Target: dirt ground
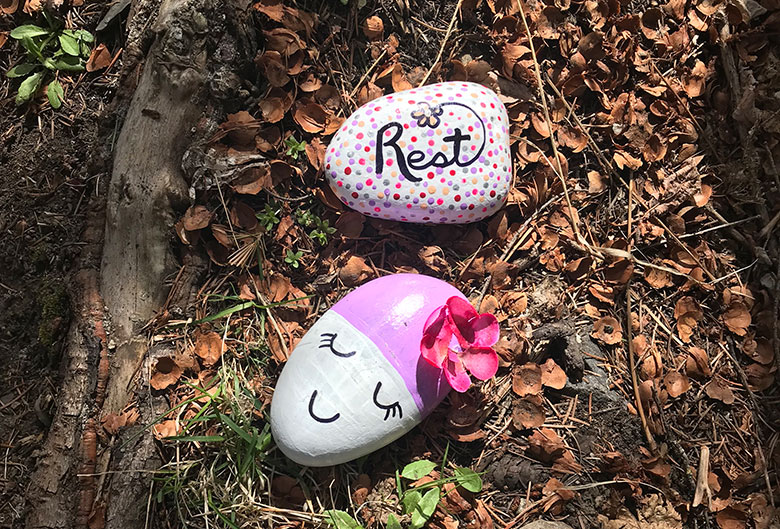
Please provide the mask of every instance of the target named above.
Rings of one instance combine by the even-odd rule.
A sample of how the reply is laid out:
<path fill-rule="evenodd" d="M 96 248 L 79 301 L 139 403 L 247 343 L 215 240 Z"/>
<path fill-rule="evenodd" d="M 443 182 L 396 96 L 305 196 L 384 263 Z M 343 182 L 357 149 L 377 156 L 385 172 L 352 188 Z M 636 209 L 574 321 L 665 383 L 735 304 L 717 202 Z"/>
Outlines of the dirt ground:
<path fill-rule="evenodd" d="M 189 210 L 170 235 L 178 253 L 187 248 L 211 259 L 200 302 L 162 320 L 153 332 L 179 344 L 191 361 L 167 369 L 152 385 L 180 411 L 152 427 L 168 464 L 159 475 L 153 505 L 161 526 L 240 526 L 255 518 L 273 526 L 302 526 L 330 507 L 345 510 L 368 527 L 388 522 L 398 468 L 415 459 L 448 460 L 481 473 L 485 485 L 481 493 L 453 492 L 430 520 L 435 527 L 516 527 L 539 517 L 563 519 L 573 527 L 719 527 L 723 529 L 779 527 L 773 506 L 778 496 L 780 404 L 775 377 L 778 356 L 778 219 L 780 135 L 779 6 L 772 2 L 535 2 L 524 4 L 535 38 L 528 40 L 516 2 L 466 0 L 455 19 L 455 2 L 408 1 L 368 3 L 260 2 L 255 5 L 259 47 L 254 69 L 240 72 L 240 95 L 220 102 L 198 126 L 203 139 L 182 163 L 205 221 Z M 266 446 L 256 457 L 256 481 L 226 476 L 236 448 L 163 440 L 176 435 L 227 436 L 231 429 L 214 419 L 181 429 L 202 408 L 184 407 L 195 383 L 214 395 L 213 388 L 237 381 L 247 390 L 212 405 L 261 438 L 272 386 L 290 350 L 319 314 L 351 289 L 376 276 L 415 271 L 439 277 L 459 287 L 482 312 L 494 312 L 502 325 L 500 375 L 463 395 L 453 395 L 412 433 L 354 465 L 311 471 L 292 465 Z M 0 82 L 0 426 L 0 527 L 23 527 L 26 485 L 57 403 L 63 338 L 69 319 L 69 274 L 78 255 L 87 205 L 105 187 L 117 116 L 109 114 L 122 60 L 106 70 L 70 78 L 65 107 L 56 112 L 42 99 L 18 109 L 13 100 L 18 83 L 5 78 Z M 461 227 L 416 226 L 364 218 L 344 209 L 325 188 L 319 167 L 329 138 L 345 115 L 372 98 L 417 85 L 427 80 L 472 80 L 499 91 L 509 107 L 516 184 L 505 210 L 492 219 Z M 266 173 L 227 182 L 225 192 L 214 183 L 257 153 L 276 163 Z M 216 366 L 197 351 L 214 330 L 227 352 Z M 88 1 L 74 20 L 92 31 L 106 8 Z M 11 39 L 0 48 L 0 68 L 5 70 L 22 56 Z M 122 32 L 115 25 L 97 37 L 114 52 L 122 46 Z M 20 12 L 3 16 L 0 31 L 7 31 L 30 18 Z M 565 384 L 546 383 L 540 367 L 564 374 Z M 225 236 L 228 225 L 250 243 L 238 247 Z M 711 493 L 710 506 L 693 504 L 696 490 Z M 214 318 L 200 326 L 181 327 L 185 317 Z M 286 49 L 276 39 L 285 30 L 298 36 Z M 198 504 L 205 489 L 214 495 L 210 510 Z M 290 150 L 299 140 L 307 144 L 298 154 Z M 105 425 L 107 437 L 124 427 Z M 537 92 L 544 83 L 546 112 Z"/>

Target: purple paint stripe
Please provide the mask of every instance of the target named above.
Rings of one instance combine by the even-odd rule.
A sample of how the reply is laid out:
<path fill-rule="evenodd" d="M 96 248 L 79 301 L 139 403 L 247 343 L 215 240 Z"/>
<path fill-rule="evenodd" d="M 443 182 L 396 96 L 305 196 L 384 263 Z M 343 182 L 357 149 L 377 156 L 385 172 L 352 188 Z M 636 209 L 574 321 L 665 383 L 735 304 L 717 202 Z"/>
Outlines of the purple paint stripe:
<path fill-rule="evenodd" d="M 424 418 L 441 402 L 451 389 L 441 370 L 431 365 L 421 356 L 420 347 L 424 324 L 430 314 L 445 303 L 450 296 L 457 296 L 467 299 L 457 289 L 442 281 L 428 276 L 412 274 L 399 274 L 380 278 L 363 285 L 346 296 L 332 308 L 377 345 L 385 357 L 401 376 Z"/>

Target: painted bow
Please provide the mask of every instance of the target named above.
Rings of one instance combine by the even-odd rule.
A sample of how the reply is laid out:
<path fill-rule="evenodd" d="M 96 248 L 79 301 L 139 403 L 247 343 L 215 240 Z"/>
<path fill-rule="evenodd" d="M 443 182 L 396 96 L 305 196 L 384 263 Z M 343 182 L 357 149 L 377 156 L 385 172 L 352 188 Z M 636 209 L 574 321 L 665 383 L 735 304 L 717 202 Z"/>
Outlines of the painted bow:
<path fill-rule="evenodd" d="M 471 385 L 470 373 L 480 380 L 486 380 L 495 375 L 498 367 L 498 356 L 492 347 L 499 339 L 499 324 L 492 314 L 478 314 L 471 304 L 459 297 L 453 296 L 448 299 L 445 305 L 436 309 L 429 317 L 424 326 L 421 348 L 422 356 L 431 364 L 443 370 L 446 378 L 453 389 L 459 392 L 465 392 Z"/>

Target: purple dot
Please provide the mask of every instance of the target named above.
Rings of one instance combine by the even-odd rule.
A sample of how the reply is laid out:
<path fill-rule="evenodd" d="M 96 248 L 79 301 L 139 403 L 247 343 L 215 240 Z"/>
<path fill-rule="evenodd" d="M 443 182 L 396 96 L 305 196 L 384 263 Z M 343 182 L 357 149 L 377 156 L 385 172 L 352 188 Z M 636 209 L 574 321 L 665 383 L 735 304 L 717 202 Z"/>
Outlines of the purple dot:
<path fill-rule="evenodd" d="M 411 129 L 412 128 L 416 128 L 417 126 L 417 125 L 416 121 L 412 121 L 409 124 Z"/>
<path fill-rule="evenodd" d="M 348 161 L 350 165 L 351 165 L 355 164 L 355 160 L 353 159 L 349 159 Z"/>
<path fill-rule="evenodd" d="M 355 147 L 357 150 L 361 150 L 362 148 L 362 144 L 358 143 Z"/>
<path fill-rule="evenodd" d="M 418 204 L 419 202 L 419 198 L 415 197 L 413 200 L 414 205 L 415 204 Z"/>
<path fill-rule="evenodd" d="M 447 128 L 446 132 L 448 133 L 446 134 L 452 134 L 453 132 L 452 128 Z"/>
<path fill-rule="evenodd" d="M 463 155 L 462 157 L 462 161 L 464 161 L 468 160 L 468 155 Z"/>
<path fill-rule="evenodd" d="M 427 154 L 432 155 L 433 155 L 433 149 L 431 148 L 429 148 L 426 150 Z"/>
<path fill-rule="evenodd" d="M 473 167 L 471 169 L 471 173 L 474 174 L 477 172 L 477 169 Z"/>
<path fill-rule="evenodd" d="M 479 162 L 484 164 L 486 162 L 486 158 L 484 156 L 480 156 L 479 161 Z"/>
<path fill-rule="evenodd" d="M 429 130 L 427 133 L 428 136 L 430 137 L 434 135 L 434 130 Z"/>
<path fill-rule="evenodd" d="M 353 120 L 352 124 L 353 126 L 357 126 L 358 125 L 358 121 L 357 120 Z"/>
<path fill-rule="evenodd" d="M 334 171 L 332 171 L 331 174 L 332 177 L 335 178 L 337 177 L 337 173 Z"/>
<path fill-rule="evenodd" d="M 429 205 L 430 204 L 432 205 L 434 203 L 434 199 L 433 198 L 429 198 L 427 201 Z"/>
<path fill-rule="evenodd" d="M 363 187 L 364 187 L 362 183 L 358 182 L 356 185 L 356 189 L 359 191 L 363 189 Z"/>
<path fill-rule="evenodd" d="M 384 202 L 384 204 L 383 204 L 385 208 L 389 208 L 391 205 L 391 203 L 389 202 Z"/>
<path fill-rule="evenodd" d="M 374 167 L 368 166 L 366 169 L 368 173 L 372 173 L 374 169 L 372 168 Z"/>
<path fill-rule="evenodd" d="M 436 174 L 441 174 L 443 173 L 443 169 L 439 167 L 440 168 L 436 168 Z"/>
<path fill-rule="evenodd" d="M 461 210 L 463 210 L 467 209 L 467 205 L 465 204 L 461 204 L 460 207 Z"/>
<path fill-rule="evenodd" d="M 485 192 L 484 190 L 481 190 L 480 193 L 481 196 L 484 196 Z"/>
<path fill-rule="evenodd" d="M 407 149 L 411 151 L 412 149 L 413 151 L 414 147 L 412 144 L 409 144 L 407 148 Z"/>
<path fill-rule="evenodd" d="M 376 146 L 376 142 L 373 140 L 372 139 L 369 143 L 370 148 L 371 147 L 375 147 Z"/>
<path fill-rule="evenodd" d="M 370 206 L 373 206 L 377 203 L 373 200 L 370 200 L 369 203 Z"/>

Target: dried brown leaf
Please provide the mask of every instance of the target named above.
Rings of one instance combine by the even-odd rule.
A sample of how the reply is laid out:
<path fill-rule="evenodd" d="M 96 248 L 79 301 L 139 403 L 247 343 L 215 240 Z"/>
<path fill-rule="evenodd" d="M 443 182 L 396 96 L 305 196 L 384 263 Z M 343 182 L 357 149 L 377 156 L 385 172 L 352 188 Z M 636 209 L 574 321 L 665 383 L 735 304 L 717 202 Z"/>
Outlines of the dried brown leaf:
<path fill-rule="evenodd" d="M 339 270 L 339 279 L 347 286 L 353 287 L 363 283 L 374 275 L 373 271 L 362 257 L 353 255 L 348 258 L 346 262 Z"/>
<path fill-rule="evenodd" d="M 198 334 L 195 341 L 194 353 L 203 360 L 204 365 L 209 366 L 216 364 L 222 356 L 224 349 L 224 344 L 220 335 L 212 331 L 213 332 L 201 333 Z"/>
<path fill-rule="evenodd" d="M 204 206 L 198 204 L 187 209 L 182 219 L 183 227 L 189 231 L 195 231 L 207 227 L 215 215 Z"/>
<path fill-rule="evenodd" d="M 363 34 L 370 40 L 379 40 L 383 38 L 384 28 L 384 24 L 381 18 L 377 16 L 371 16 L 364 21 L 362 27 Z"/>
<path fill-rule="evenodd" d="M 316 103 L 299 104 L 293 115 L 294 120 L 300 125 L 303 130 L 309 133 L 315 133 L 323 131 L 327 123 L 328 114 L 322 106 Z"/>
<path fill-rule="evenodd" d="M 676 371 L 672 371 L 664 377 L 664 384 L 669 396 L 675 398 L 686 392 L 690 387 L 690 381 L 688 377 Z"/>
<path fill-rule="evenodd" d="M 747 330 L 751 323 L 752 319 L 750 312 L 745 304 L 739 301 L 731 303 L 726 311 L 723 315 L 723 320 L 727 328 L 732 332 L 740 336 L 744 336 L 747 332 Z"/>
<path fill-rule="evenodd" d="M 519 430 L 540 427 L 544 424 L 545 418 L 545 414 L 541 396 L 537 395 L 527 395 L 526 397 L 516 400 L 512 413 L 512 422 L 514 427 Z"/>
<path fill-rule="evenodd" d="M 184 371 L 175 361 L 173 357 L 164 356 L 157 359 L 152 369 L 152 374 L 150 380 L 150 385 L 157 390 L 161 390 L 166 388 L 178 381 Z"/>
<path fill-rule="evenodd" d="M 412 84 L 408 80 L 404 72 L 403 68 L 401 64 L 397 63 L 392 70 L 392 79 L 391 83 L 394 91 L 397 92 L 413 88 Z"/>
<path fill-rule="evenodd" d="M 590 335 L 604 343 L 610 345 L 618 344 L 622 339 L 622 328 L 618 320 L 611 316 L 606 316 L 601 318 L 594 323 L 594 329 Z"/>
<path fill-rule="evenodd" d="M 534 363 L 527 363 L 517 367 L 512 374 L 512 387 L 514 392 L 521 397 L 528 395 L 535 395 L 541 393 L 542 389 L 542 372 L 540 366 Z"/>
<path fill-rule="evenodd" d="M 177 428 L 176 420 L 163 420 L 153 426 L 152 430 L 154 435 L 157 440 L 160 440 L 178 435 L 180 428 Z"/>
<path fill-rule="evenodd" d="M 104 44 L 101 43 L 93 49 L 89 57 L 85 66 L 87 72 L 94 72 L 108 67 L 111 62 L 112 58 L 110 53 Z"/>
<path fill-rule="evenodd" d="M 725 380 L 719 376 L 715 376 L 705 387 L 705 393 L 711 398 L 722 401 L 723 403 L 728 405 L 733 404 L 735 400 L 735 396 Z"/>
<path fill-rule="evenodd" d="M 552 358 L 548 358 L 546 362 L 541 365 L 541 381 L 543 386 L 545 386 L 560 390 L 564 388 L 568 379 L 562 368 L 558 366 L 556 362 Z"/>

